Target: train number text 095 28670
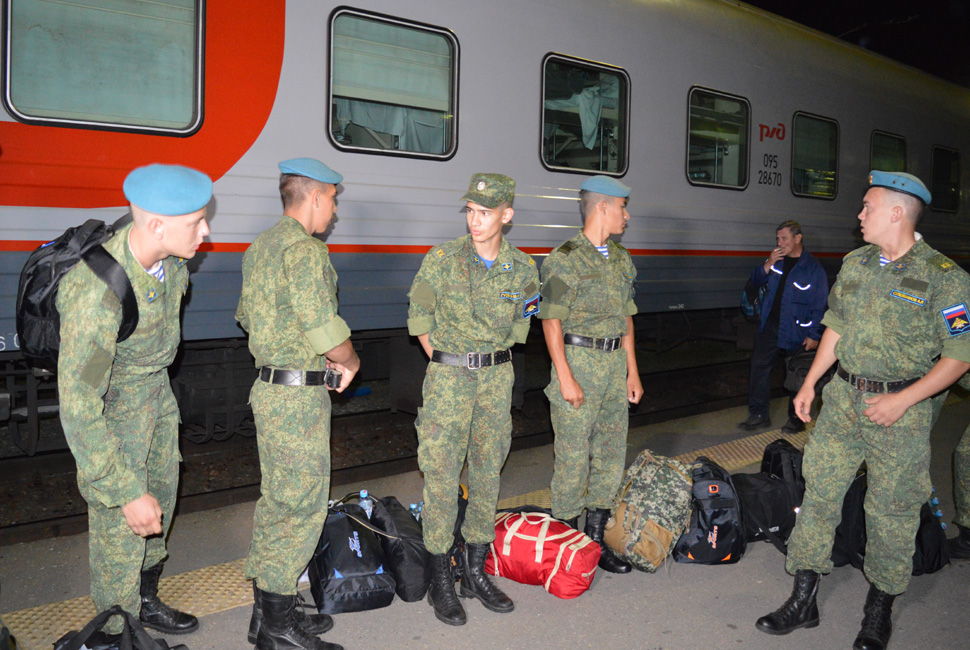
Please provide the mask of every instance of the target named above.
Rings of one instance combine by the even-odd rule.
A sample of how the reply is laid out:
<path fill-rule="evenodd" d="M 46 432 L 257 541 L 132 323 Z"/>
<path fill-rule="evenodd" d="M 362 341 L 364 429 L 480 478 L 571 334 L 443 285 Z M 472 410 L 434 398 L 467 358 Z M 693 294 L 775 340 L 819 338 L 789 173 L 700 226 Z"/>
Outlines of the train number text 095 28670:
<path fill-rule="evenodd" d="M 758 183 L 763 185 L 776 186 L 780 187 L 782 184 L 782 174 L 776 170 L 778 166 L 778 154 L 764 154 L 763 159 L 763 168 L 758 171 Z"/>

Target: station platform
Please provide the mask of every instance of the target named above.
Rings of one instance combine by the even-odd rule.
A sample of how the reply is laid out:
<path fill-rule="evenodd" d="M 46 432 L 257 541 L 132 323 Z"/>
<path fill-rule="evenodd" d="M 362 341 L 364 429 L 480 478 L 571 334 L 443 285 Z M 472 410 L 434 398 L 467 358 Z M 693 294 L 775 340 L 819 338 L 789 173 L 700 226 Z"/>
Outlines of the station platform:
<path fill-rule="evenodd" d="M 784 570 L 784 556 L 767 543 L 755 541 L 739 563 L 723 566 L 680 565 L 671 561 L 657 574 L 612 575 L 598 570 L 591 589 L 577 599 L 561 600 L 537 587 L 496 579 L 517 605 L 514 612 L 502 615 L 485 610 L 477 601 L 463 601 L 470 619 L 464 627 L 450 627 L 438 622 L 426 601 L 407 603 L 396 599 L 387 609 L 335 616 L 335 628 L 322 637 L 350 650 L 368 648 L 440 649 L 583 648 L 637 649 L 738 648 L 849 648 L 858 630 L 868 586 L 862 573 L 850 567 L 837 568 L 822 580 L 819 595 L 821 626 L 774 638 L 755 630 L 755 619 L 779 606 L 789 595 L 792 581 Z M 254 502 L 181 516 L 173 524 L 161 590 L 163 599 L 201 617 L 201 629 L 191 635 L 163 637 L 171 644 L 183 643 L 193 650 L 224 650 L 250 647 L 245 638 L 251 609 L 251 586 L 243 577 L 242 566 L 250 542 Z M 94 613 L 88 594 L 87 533 L 0 547 L 0 618 L 13 632 L 23 650 L 47 650 L 64 632 L 81 627 Z M 781 436 L 801 447 L 807 435 L 783 436 L 775 428 L 750 436 L 735 427 L 747 415 L 744 406 L 632 429 L 628 441 L 628 463 L 642 448 L 690 461 L 701 451 L 732 471 L 756 471 L 765 444 Z M 892 648 L 966 648 L 970 603 L 970 561 L 956 561 L 938 573 L 913 578 L 908 591 L 895 602 Z M 547 505 L 554 453 L 550 445 L 513 452 L 503 470 L 500 507 L 528 503 Z M 953 516 L 951 453 L 970 418 L 970 398 L 952 394 L 932 435 L 933 452 L 932 473 L 946 522 Z M 409 472 L 353 485 L 336 485 L 331 492 L 337 497 L 366 487 L 374 495 L 395 495 L 404 503 L 420 501 L 423 480 L 419 472 Z M 772 402 L 772 421 L 779 426 L 786 420 L 786 400 Z"/>

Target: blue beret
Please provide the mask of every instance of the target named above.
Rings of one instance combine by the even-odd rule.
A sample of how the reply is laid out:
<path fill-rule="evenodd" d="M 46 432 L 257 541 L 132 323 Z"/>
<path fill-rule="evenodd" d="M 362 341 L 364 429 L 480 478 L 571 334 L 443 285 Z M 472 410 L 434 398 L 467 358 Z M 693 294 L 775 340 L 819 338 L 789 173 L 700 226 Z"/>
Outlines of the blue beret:
<path fill-rule="evenodd" d="M 178 165 L 152 164 L 137 168 L 128 174 L 123 184 L 124 194 L 130 203 L 152 213 L 165 216 L 176 216 L 189 214 L 204 208 L 211 200 L 213 183 L 207 175 L 199 171 Z"/>
<path fill-rule="evenodd" d="M 582 184 L 580 188 L 582 190 L 615 197 L 624 198 L 628 198 L 632 189 L 611 176 L 597 175 L 586 179 Z"/>
<path fill-rule="evenodd" d="M 902 172 L 888 172 L 872 170 L 869 175 L 869 185 L 872 187 L 882 187 L 908 194 L 920 199 L 928 206 L 931 202 L 931 193 L 920 179 L 913 175 Z"/>
<path fill-rule="evenodd" d="M 340 183 L 343 179 L 342 175 L 334 171 L 322 162 L 312 158 L 295 158 L 278 163 L 279 170 L 285 174 L 291 174 L 303 176 L 322 182 L 336 185 Z"/>

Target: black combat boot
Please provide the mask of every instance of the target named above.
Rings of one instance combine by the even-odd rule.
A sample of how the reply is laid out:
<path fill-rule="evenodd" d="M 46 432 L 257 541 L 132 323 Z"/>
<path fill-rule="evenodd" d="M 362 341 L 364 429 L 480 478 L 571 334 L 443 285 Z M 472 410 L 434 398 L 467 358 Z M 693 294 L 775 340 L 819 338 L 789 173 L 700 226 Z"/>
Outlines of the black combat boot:
<path fill-rule="evenodd" d="M 294 614 L 298 625 L 308 633 L 316 636 L 329 631 L 333 626 L 333 619 L 327 614 L 307 614 L 305 602 L 301 594 L 297 593 L 297 602 L 294 610 Z M 255 579 L 253 580 L 254 602 L 248 635 L 248 642 L 255 645 L 263 617 L 261 596 L 263 592 L 257 588 Z"/>
<path fill-rule="evenodd" d="M 141 623 L 146 627 L 168 634 L 178 635 L 192 632 L 199 628 L 199 622 L 196 617 L 172 608 L 161 601 L 158 597 L 158 584 L 163 565 L 160 563 L 141 572 L 141 585 L 140 589 L 141 603 L 139 618 Z"/>
<path fill-rule="evenodd" d="M 632 569 L 631 565 L 618 558 L 604 542 L 604 535 L 605 527 L 610 517 L 610 510 L 602 509 L 587 511 L 584 533 L 600 546 L 602 553 L 598 566 L 608 572 L 622 574 L 629 573 Z"/>
<path fill-rule="evenodd" d="M 948 540 L 948 550 L 950 559 L 966 559 L 970 558 L 970 529 L 958 524 L 957 525 L 960 532 L 958 536 L 952 539 Z"/>
<path fill-rule="evenodd" d="M 463 567 L 460 585 L 460 594 L 462 598 L 478 598 L 488 610 L 500 613 L 507 613 L 513 611 L 514 605 L 511 599 L 499 588 L 491 582 L 484 569 L 485 560 L 489 550 L 489 544 L 478 544 L 466 543 L 463 556 Z"/>
<path fill-rule="evenodd" d="M 451 558 L 446 554 L 432 554 L 431 559 L 431 575 L 428 593 L 428 601 L 434 609 L 435 616 L 441 621 L 449 625 L 459 626 L 465 624 L 467 620 L 465 612 L 455 593 L 454 582 L 451 569 Z"/>
<path fill-rule="evenodd" d="M 782 635 L 787 634 L 799 628 L 810 628 L 819 625 L 819 616 L 816 599 L 820 574 L 810 570 L 798 570 L 795 575 L 794 585 L 791 595 L 781 608 L 769 614 L 758 619 L 756 626 L 760 631 L 774 635 Z"/>
<path fill-rule="evenodd" d="M 871 584 L 864 608 L 864 616 L 861 629 L 855 640 L 853 650 L 885 650 L 892 633 L 891 613 L 895 596 L 882 591 Z"/>
<path fill-rule="evenodd" d="M 325 642 L 301 628 L 297 621 L 295 610 L 297 606 L 297 595 L 281 595 L 257 589 L 257 596 L 262 606 L 262 618 L 255 644 L 256 650 L 344 650 L 341 645 Z"/>

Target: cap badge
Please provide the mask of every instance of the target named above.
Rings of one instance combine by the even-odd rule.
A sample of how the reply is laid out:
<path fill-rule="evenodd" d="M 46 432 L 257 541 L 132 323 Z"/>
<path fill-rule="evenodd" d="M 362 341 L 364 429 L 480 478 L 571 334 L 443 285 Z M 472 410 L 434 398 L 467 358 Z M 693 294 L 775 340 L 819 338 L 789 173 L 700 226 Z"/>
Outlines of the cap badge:
<path fill-rule="evenodd" d="M 479 181 L 477 185 L 476 184 L 476 189 L 479 191 L 484 191 L 486 188 L 486 183 L 483 181 Z"/>

